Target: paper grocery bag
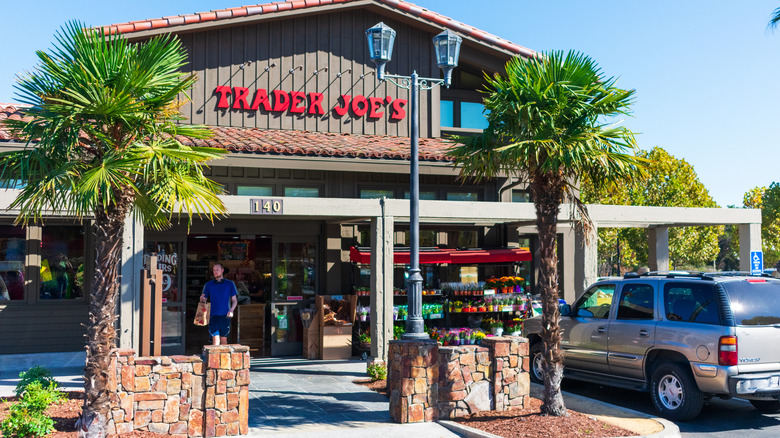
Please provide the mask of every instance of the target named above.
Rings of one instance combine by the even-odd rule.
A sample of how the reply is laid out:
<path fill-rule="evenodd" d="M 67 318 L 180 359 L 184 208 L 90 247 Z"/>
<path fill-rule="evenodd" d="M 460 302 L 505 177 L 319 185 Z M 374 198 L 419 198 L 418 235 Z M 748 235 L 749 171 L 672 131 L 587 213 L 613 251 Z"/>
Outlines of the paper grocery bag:
<path fill-rule="evenodd" d="M 204 326 L 208 325 L 209 321 L 210 313 L 210 303 L 204 302 L 199 302 L 194 320 L 194 324 L 200 326 Z"/>

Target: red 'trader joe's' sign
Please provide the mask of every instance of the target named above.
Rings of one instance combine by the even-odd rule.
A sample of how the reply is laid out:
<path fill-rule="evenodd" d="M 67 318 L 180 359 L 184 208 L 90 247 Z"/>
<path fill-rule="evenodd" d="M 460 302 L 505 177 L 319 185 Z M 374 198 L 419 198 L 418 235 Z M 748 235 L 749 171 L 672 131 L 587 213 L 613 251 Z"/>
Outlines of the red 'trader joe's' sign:
<path fill-rule="evenodd" d="M 270 96 L 265 89 L 257 89 L 251 99 L 251 104 L 249 98 L 249 89 L 245 87 L 239 87 L 217 86 L 214 93 L 220 96 L 216 108 L 258 111 L 261 107 L 266 112 L 281 112 L 288 111 L 294 114 L 324 115 L 323 104 L 324 94 L 315 92 L 307 93 L 299 91 L 293 91 L 273 90 Z M 400 120 L 404 118 L 406 113 L 404 108 L 407 103 L 405 99 L 394 99 L 389 96 L 384 98 L 346 95 L 341 95 L 337 104 L 332 107 L 332 111 L 339 116 L 343 116 L 350 112 L 353 117 L 362 117 L 366 115 L 370 119 L 380 119 L 388 110 L 390 120 Z M 228 96 L 232 96 L 232 106 L 228 101 Z"/>

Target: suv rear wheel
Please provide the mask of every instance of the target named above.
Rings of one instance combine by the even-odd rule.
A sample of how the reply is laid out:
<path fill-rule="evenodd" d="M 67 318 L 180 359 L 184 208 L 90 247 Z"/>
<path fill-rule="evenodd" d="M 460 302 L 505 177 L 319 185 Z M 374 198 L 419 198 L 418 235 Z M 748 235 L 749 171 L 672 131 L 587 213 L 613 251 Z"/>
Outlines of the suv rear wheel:
<path fill-rule="evenodd" d="M 542 350 L 543 350 L 543 344 L 541 340 L 531 347 L 529 352 L 530 360 L 530 380 L 535 383 L 544 384 L 544 374 Z"/>
<path fill-rule="evenodd" d="M 685 421 L 693 419 L 698 416 L 703 406 L 704 401 L 702 392 L 698 388 L 689 370 L 676 363 L 661 363 L 654 371 L 652 375 L 652 400 L 657 411 L 664 417 L 673 421 Z"/>
<path fill-rule="evenodd" d="M 780 401 L 776 400 L 750 400 L 750 403 L 759 411 L 763 413 L 776 413 L 780 412 Z"/>

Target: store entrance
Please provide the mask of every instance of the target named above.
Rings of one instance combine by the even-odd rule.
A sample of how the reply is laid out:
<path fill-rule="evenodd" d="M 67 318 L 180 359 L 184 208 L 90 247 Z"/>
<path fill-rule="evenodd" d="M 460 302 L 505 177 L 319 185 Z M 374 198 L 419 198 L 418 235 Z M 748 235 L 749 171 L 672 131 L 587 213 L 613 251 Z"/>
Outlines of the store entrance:
<path fill-rule="evenodd" d="M 296 356 L 302 354 L 303 327 L 301 317 L 301 307 L 314 298 L 317 288 L 316 255 L 316 237 L 305 239 L 298 238 L 291 240 L 278 239 L 274 246 L 274 271 L 273 291 L 271 305 L 271 356 Z"/>
<path fill-rule="evenodd" d="M 205 283 L 213 278 L 212 271 L 214 264 L 219 263 L 225 268 L 224 277 L 235 282 L 238 292 L 239 305 L 235 316 L 232 320 L 230 334 L 227 340 L 231 343 L 251 343 L 250 347 L 252 356 L 265 356 L 270 355 L 267 305 L 270 301 L 273 281 L 273 251 L 271 236 L 241 235 L 191 235 L 187 237 L 186 304 L 186 322 L 185 350 L 187 354 L 199 354 L 204 345 L 210 345 L 211 341 L 207 327 L 195 326 L 193 322 L 197 305 Z"/>

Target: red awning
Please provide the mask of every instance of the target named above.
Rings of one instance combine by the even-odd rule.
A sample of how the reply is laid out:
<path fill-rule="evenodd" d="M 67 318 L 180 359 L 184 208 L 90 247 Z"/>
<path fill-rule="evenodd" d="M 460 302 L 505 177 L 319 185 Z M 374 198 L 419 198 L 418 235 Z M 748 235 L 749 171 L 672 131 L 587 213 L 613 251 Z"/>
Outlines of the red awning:
<path fill-rule="evenodd" d="M 421 250 L 419 254 L 419 260 L 421 264 L 447 263 L 456 264 L 501 263 L 524 261 L 529 261 L 533 259 L 529 250 L 524 248 L 510 249 L 489 249 L 463 250 L 441 249 L 438 248 L 433 250 Z M 362 264 L 369 264 L 371 260 L 370 251 L 366 249 L 362 251 L 355 247 L 350 247 L 350 261 Z M 409 251 L 394 251 L 394 264 L 409 264 L 410 260 L 410 255 Z"/>

